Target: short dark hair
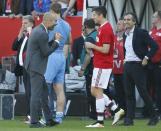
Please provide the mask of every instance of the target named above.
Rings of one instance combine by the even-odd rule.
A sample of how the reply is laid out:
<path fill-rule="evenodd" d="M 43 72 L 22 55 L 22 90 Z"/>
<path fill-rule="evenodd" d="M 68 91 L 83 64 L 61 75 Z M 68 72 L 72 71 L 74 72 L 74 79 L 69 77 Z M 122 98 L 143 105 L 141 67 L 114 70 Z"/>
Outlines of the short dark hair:
<path fill-rule="evenodd" d="M 157 13 L 158 16 L 161 20 L 161 10 L 158 10 Z"/>
<path fill-rule="evenodd" d="M 129 15 L 133 16 L 132 17 L 132 20 L 135 22 L 137 22 L 137 18 L 135 13 L 131 12 L 128 12 L 124 14 L 124 16 Z"/>
<path fill-rule="evenodd" d="M 117 20 L 119 21 L 120 20 L 125 20 L 123 19 L 125 18 L 121 17 Z"/>
<path fill-rule="evenodd" d="M 93 19 L 86 19 L 84 22 L 84 27 L 87 28 L 91 29 L 95 28 L 95 23 Z"/>
<path fill-rule="evenodd" d="M 104 6 L 101 6 L 93 8 L 92 12 L 95 11 L 97 13 L 95 14 L 101 15 L 102 14 L 104 18 L 106 18 L 107 12 L 106 8 Z"/>
<path fill-rule="evenodd" d="M 62 5 L 56 2 L 53 2 L 50 7 L 51 10 L 58 14 L 61 14 L 61 9 L 62 7 L 60 6 Z"/>

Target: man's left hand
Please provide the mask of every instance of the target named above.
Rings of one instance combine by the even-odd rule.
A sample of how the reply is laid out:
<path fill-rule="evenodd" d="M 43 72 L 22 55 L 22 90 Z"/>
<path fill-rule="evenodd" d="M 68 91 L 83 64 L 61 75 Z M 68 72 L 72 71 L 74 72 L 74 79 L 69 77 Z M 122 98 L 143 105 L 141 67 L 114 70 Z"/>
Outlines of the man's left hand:
<path fill-rule="evenodd" d="M 142 62 L 142 66 L 146 66 L 148 63 L 148 61 L 145 57 Z"/>

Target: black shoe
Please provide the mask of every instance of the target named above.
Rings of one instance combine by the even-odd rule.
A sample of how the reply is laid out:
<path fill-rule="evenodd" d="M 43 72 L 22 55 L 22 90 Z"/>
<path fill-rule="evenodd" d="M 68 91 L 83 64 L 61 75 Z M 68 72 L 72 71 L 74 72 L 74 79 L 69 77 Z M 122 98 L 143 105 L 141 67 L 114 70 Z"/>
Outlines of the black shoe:
<path fill-rule="evenodd" d="M 51 127 L 59 124 L 60 123 L 53 121 L 52 119 L 50 120 L 46 123 L 46 126 Z"/>
<path fill-rule="evenodd" d="M 35 123 L 32 123 L 28 126 L 31 128 L 44 128 L 45 126 L 39 122 Z"/>
<path fill-rule="evenodd" d="M 58 125 L 61 124 L 61 123 L 54 121 L 54 125 Z"/>
<path fill-rule="evenodd" d="M 123 125 L 126 126 L 133 126 L 134 125 L 133 120 L 129 118 L 125 118 Z"/>
<path fill-rule="evenodd" d="M 156 117 L 151 118 L 148 123 L 147 125 L 151 126 L 155 126 L 159 121 L 159 116 L 154 116 Z"/>
<path fill-rule="evenodd" d="M 53 120 L 52 119 L 50 120 L 47 122 L 46 121 L 46 126 L 51 127 L 55 125 Z"/>

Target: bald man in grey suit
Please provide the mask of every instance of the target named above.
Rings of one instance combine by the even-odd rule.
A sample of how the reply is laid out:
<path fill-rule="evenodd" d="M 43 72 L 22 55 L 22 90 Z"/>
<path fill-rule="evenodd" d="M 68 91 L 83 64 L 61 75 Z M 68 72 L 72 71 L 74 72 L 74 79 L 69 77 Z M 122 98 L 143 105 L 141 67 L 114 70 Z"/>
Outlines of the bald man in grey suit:
<path fill-rule="evenodd" d="M 31 88 L 31 102 L 30 106 L 31 114 L 31 122 L 30 127 L 33 128 L 39 128 L 44 126 L 40 122 L 39 124 L 40 113 L 41 109 L 42 109 L 45 115 L 46 121 L 46 125 L 49 126 L 53 126 L 54 124 L 51 117 L 48 105 L 48 89 L 45 82 L 44 73 L 46 69 L 48 57 L 58 46 L 61 38 L 61 35 L 58 33 L 54 36 L 55 40 L 48 43 L 48 30 L 53 29 L 54 25 L 56 21 L 56 17 L 51 13 L 50 14 L 49 12 L 44 14 L 43 21 L 40 25 L 34 28 L 30 36 L 28 41 L 28 45 L 26 54 L 25 67 L 29 73 L 30 74 Z"/>

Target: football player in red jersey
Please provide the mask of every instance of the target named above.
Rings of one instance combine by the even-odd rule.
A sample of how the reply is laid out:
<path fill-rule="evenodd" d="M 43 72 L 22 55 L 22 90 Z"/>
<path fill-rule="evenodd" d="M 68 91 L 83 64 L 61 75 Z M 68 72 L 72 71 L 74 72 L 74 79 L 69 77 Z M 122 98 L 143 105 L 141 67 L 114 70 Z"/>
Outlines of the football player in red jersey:
<path fill-rule="evenodd" d="M 114 35 L 113 30 L 109 22 L 107 21 L 106 16 L 107 12 L 105 7 L 104 6 L 100 6 L 93 9 L 92 13 L 95 23 L 100 25 L 100 27 L 98 29 L 98 34 L 96 38 L 96 44 L 88 43 L 86 41 L 86 48 L 91 49 L 92 49 L 94 53 L 93 64 L 94 66 L 92 80 L 91 89 L 91 93 L 96 99 L 96 105 L 97 117 L 97 121 L 94 123 L 90 125 L 86 126 L 87 127 L 104 127 L 104 112 L 105 106 L 110 106 L 111 110 L 113 110 L 115 113 L 114 120 L 112 124 L 116 124 L 120 118 L 124 113 L 124 110 L 118 108 L 108 97 L 103 94 L 103 90 L 107 88 L 109 81 L 110 76 L 112 71 L 113 65 L 113 61 L 114 41 Z"/>

